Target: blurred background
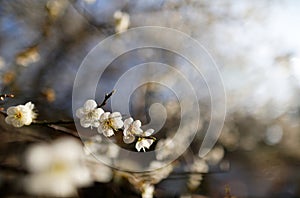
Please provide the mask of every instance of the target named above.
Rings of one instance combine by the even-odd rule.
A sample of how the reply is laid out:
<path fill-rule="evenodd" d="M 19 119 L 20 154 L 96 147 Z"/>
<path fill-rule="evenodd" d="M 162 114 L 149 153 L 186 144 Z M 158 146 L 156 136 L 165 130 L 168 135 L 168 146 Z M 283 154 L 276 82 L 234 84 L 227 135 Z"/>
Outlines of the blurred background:
<path fill-rule="evenodd" d="M 145 26 L 160 26 L 173 28 L 182 31 L 197 40 L 206 48 L 218 65 L 224 83 L 227 100 L 227 113 L 224 126 L 216 148 L 221 148 L 221 152 L 216 152 L 217 163 L 208 163 L 210 167 L 209 172 L 202 175 L 203 179 L 200 186 L 193 188 L 186 186 L 190 174 L 181 165 L 176 170 L 180 172 L 169 176 L 155 185 L 156 197 L 300 197 L 300 191 L 300 107 L 300 23 L 300 1 L 290 0 L 235 1 L 223 0 L 212 1 L 182 0 L 130 1 L 116 0 L 0 0 L 0 82 L 1 94 L 14 94 L 16 98 L 3 100 L 0 105 L 5 109 L 10 106 L 24 103 L 31 101 L 36 104 L 40 120 L 72 120 L 72 89 L 77 71 L 87 53 L 102 40 L 118 32 L 120 28 L 124 29 Z M 22 153 L 29 144 L 41 141 L 51 141 L 61 134 L 44 126 L 33 126 L 29 128 L 15 129 L 7 126 L 1 114 L 0 160 L 1 165 L 0 180 L 0 196 L 27 196 L 21 191 L 15 191 L 14 184 L 22 173 Z M 105 94 L 111 91 L 121 74 L 138 63 L 154 60 L 171 64 L 182 64 L 182 59 L 162 50 L 153 51 L 149 49 L 127 54 L 114 61 L 101 77 L 97 91 L 97 101 L 101 102 Z M 167 121 L 162 131 L 171 131 L 177 127 L 178 105 L 174 95 L 163 87 L 150 84 L 137 89 L 131 97 L 131 107 L 132 115 L 147 123 L 148 119 L 147 108 L 152 102 L 163 101 L 168 114 Z M 95 197 L 103 195 L 107 197 L 140 197 L 127 183 L 110 181 L 108 184 L 96 183 L 91 187 L 80 190 L 79 197 Z M 195 139 L 190 148 L 179 161 L 186 165 L 194 162 L 203 137 L 199 135 Z M 208 92 L 204 89 L 200 103 L 202 116 L 202 131 L 207 127 L 210 115 L 210 104 Z M 128 14 L 119 18 L 115 15 L 118 10 Z M 129 24 L 122 26 L 121 20 L 128 20 Z M 109 104 L 103 108 L 110 111 Z M 167 136 L 159 133 L 158 138 Z"/>

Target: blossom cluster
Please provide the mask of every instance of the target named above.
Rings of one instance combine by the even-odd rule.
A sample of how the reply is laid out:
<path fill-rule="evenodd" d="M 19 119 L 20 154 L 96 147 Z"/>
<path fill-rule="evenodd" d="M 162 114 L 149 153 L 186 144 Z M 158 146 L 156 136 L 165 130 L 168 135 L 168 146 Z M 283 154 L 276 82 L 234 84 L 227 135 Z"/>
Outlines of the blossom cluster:
<path fill-rule="evenodd" d="M 139 151 L 143 150 L 145 153 L 145 149 L 149 149 L 154 142 L 155 138 L 151 136 L 154 132 L 153 128 L 145 131 L 141 130 L 142 124 L 140 120 L 135 120 L 131 117 L 123 121 L 122 116 L 120 112 L 104 112 L 104 110 L 97 105 L 96 101 L 92 100 L 87 100 L 81 108 L 77 109 L 76 115 L 80 120 L 80 125 L 85 128 L 97 128 L 98 133 L 102 134 L 106 137 L 111 137 L 117 132 L 123 129 L 123 139 L 124 143 L 128 144 L 132 143 L 137 139 L 135 146 L 138 152 Z"/>
<path fill-rule="evenodd" d="M 30 174 L 26 175 L 23 182 L 26 191 L 31 195 L 36 195 L 41 196 L 45 195 L 53 197 L 72 197 L 76 195 L 78 188 L 87 187 L 93 184 L 94 181 L 105 183 L 109 182 L 112 178 L 112 169 L 101 163 L 91 156 L 84 153 L 84 149 L 81 142 L 73 138 L 63 138 L 55 139 L 52 143 L 40 143 L 30 146 L 25 153 L 25 165 Z"/>

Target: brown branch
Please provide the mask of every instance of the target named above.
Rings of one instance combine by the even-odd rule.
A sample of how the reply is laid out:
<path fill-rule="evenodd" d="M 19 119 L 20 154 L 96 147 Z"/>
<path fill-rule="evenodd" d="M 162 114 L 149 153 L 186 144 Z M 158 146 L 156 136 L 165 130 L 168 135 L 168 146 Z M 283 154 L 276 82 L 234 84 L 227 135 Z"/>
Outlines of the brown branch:
<path fill-rule="evenodd" d="M 74 124 L 74 121 L 72 120 L 66 120 L 50 121 L 45 120 L 43 121 L 35 121 L 31 124 L 36 125 L 48 125 L 55 124 L 53 125 L 64 124 Z"/>
<path fill-rule="evenodd" d="M 97 106 L 101 108 L 102 106 L 103 108 L 104 104 L 105 106 L 108 100 L 115 92 L 115 90 L 111 91 L 110 93 L 106 94 L 105 93 L 105 97 L 102 103 L 99 105 Z"/>
<path fill-rule="evenodd" d="M 60 131 L 72 136 L 78 139 L 79 138 L 80 138 L 77 132 L 73 130 L 69 129 L 65 127 L 59 126 L 54 124 L 50 124 L 46 126 L 48 126 L 48 127 L 58 131 Z"/>

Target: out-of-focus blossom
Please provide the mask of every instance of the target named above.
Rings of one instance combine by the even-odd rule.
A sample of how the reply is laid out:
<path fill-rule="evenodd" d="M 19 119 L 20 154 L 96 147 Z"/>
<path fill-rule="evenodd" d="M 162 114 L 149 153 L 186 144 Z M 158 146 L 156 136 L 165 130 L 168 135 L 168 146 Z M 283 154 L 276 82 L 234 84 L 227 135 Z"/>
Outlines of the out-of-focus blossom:
<path fill-rule="evenodd" d="M 130 18 L 129 14 L 128 14 L 124 12 L 118 11 L 117 10 L 114 14 L 115 26 L 115 31 L 116 33 L 120 33 L 126 31 L 128 28 L 130 24 Z"/>
<path fill-rule="evenodd" d="M 11 83 L 16 79 L 16 75 L 15 71 L 9 71 L 5 72 L 2 76 L 2 83 L 6 85 L 10 84 Z"/>
<path fill-rule="evenodd" d="M 188 188 L 192 190 L 193 190 L 197 189 L 199 185 L 200 185 L 203 178 L 202 174 L 191 174 L 189 177 L 189 179 L 187 183 Z"/>
<path fill-rule="evenodd" d="M 224 148 L 221 146 L 217 146 L 211 150 L 203 159 L 207 161 L 207 163 L 211 165 L 215 165 L 217 164 L 223 159 L 224 155 L 225 151 L 224 153 Z"/>
<path fill-rule="evenodd" d="M 79 108 L 76 112 L 76 116 L 80 119 L 80 123 L 82 127 L 86 128 L 89 127 L 99 127 L 100 124 L 99 119 L 100 121 L 100 117 L 104 112 L 101 108 L 97 108 L 97 103 L 93 100 L 87 100 L 84 105 L 83 107 Z"/>
<path fill-rule="evenodd" d="M 101 148 L 102 137 L 99 135 L 97 135 L 93 137 L 90 140 L 84 141 L 84 149 L 83 147 L 84 152 L 86 155 L 90 155 L 99 151 Z"/>
<path fill-rule="evenodd" d="M 21 127 L 25 125 L 30 125 L 35 118 L 36 118 L 36 114 L 33 110 L 35 105 L 30 102 L 28 102 L 24 105 L 21 105 L 9 107 L 7 110 L 7 116 L 5 119 L 6 123 L 14 126 L 15 127 Z"/>
<path fill-rule="evenodd" d="M 105 165 L 100 161 L 95 158 L 91 155 L 87 156 L 86 157 L 86 164 L 90 171 L 91 175 L 91 176 L 93 179 L 93 180 L 98 182 L 105 183 L 109 182 L 112 178 L 113 177 L 113 173 L 111 169 L 111 168 Z"/>
<path fill-rule="evenodd" d="M 157 142 L 156 149 L 155 148 L 156 155 L 156 159 L 159 160 L 163 160 L 167 158 L 172 154 L 173 154 L 176 146 L 175 145 L 171 138 L 166 138 L 168 139 L 162 139 Z"/>
<path fill-rule="evenodd" d="M 118 171 L 116 173 L 122 176 L 127 178 L 130 183 L 141 192 L 143 197 L 149 196 L 150 198 L 151 192 L 153 196 L 154 189 L 153 185 L 158 183 L 163 179 L 167 178 L 172 171 L 173 169 L 173 165 L 171 164 L 167 165 L 167 166 L 158 161 L 154 161 L 150 163 L 150 168 L 154 170 L 153 171 L 140 173 L 130 173 L 126 172 Z"/>
<path fill-rule="evenodd" d="M 103 135 L 107 137 L 112 137 L 110 136 L 114 135 L 114 131 L 116 131 L 121 128 L 123 127 L 123 123 L 121 114 L 118 112 L 109 113 L 111 112 L 104 112 L 100 117 L 100 124 L 98 128 L 98 131 L 101 135 L 103 132 Z"/>
<path fill-rule="evenodd" d="M 201 173 L 207 173 L 209 171 L 209 167 L 207 163 L 204 159 L 196 158 L 190 167 L 190 171 L 193 173 L 189 175 L 189 179 L 187 185 L 189 189 L 193 190 L 197 189 L 199 185 L 200 185 L 203 178 Z"/>
<path fill-rule="evenodd" d="M 153 171 L 150 172 L 151 176 L 149 177 L 151 178 L 150 181 L 152 181 L 153 184 L 157 184 L 158 183 L 163 179 L 167 178 L 173 170 L 174 167 L 173 164 L 169 164 L 167 165 L 159 161 L 154 161 L 150 163 L 149 167 L 155 171 Z"/>
<path fill-rule="evenodd" d="M 43 90 L 42 93 L 45 98 L 49 103 L 54 102 L 56 98 L 56 94 L 54 89 L 50 88 L 47 88 Z"/>
<path fill-rule="evenodd" d="M 155 190 L 153 185 L 149 184 L 150 183 L 146 183 L 142 185 L 142 198 L 153 198 L 154 190 Z"/>
<path fill-rule="evenodd" d="M 76 188 L 91 185 L 92 179 L 90 173 L 83 160 L 83 150 L 81 144 L 73 139 L 64 138 L 54 141 L 51 145 L 45 144 L 37 144 L 28 149 L 26 156 L 26 165 L 31 174 L 25 178 L 25 186 L 28 193 L 36 195 L 56 196 L 65 197 L 73 196 L 76 192 Z"/>
<path fill-rule="evenodd" d="M 63 14 L 66 9 L 68 5 L 68 1 L 66 0 L 49 0 L 47 3 L 46 7 L 50 17 L 52 18 L 50 19 L 55 19 Z"/>
<path fill-rule="evenodd" d="M 127 144 L 132 143 L 135 139 L 135 135 L 140 135 L 144 132 L 143 131 L 140 127 L 141 127 L 141 123 L 140 120 L 135 120 L 134 122 L 133 118 L 130 117 L 124 121 L 123 141 Z"/>
<path fill-rule="evenodd" d="M 209 167 L 207 163 L 204 159 L 196 158 L 198 159 L 195 159 L 191 166 L 190 171 L 200 173 L 207 173 L 209 171 Z"/>
<path fill-rule="evenodd" d="M 17 54 L 16 58 L 16 62 L 18 65 L 27 66 L 31 64 L 40 60 L 40 56 L 38 51 L 38 47 L 36 46 L 32 46 L 34 47 L 27 48 L 27 49 L 23 51 L 18 54 Z"/>

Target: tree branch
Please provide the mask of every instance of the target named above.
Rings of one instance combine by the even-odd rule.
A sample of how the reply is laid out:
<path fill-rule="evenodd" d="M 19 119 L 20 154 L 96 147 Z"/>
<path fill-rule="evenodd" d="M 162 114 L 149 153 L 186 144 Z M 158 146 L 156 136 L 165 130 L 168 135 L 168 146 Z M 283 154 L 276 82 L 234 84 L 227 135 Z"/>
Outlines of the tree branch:
<path fill-rule="evenodd" d="M 109 93 L 104 95 L 106 96 L 105 97 L 102 103 L 99 105 L 97 106 L 101 108 L 102 106 L 103 108 L 104 104 L 105 106 L 108 100 L 115 92 L 115 90 L 113 90 Z"/>

